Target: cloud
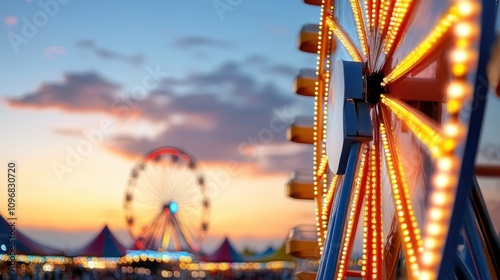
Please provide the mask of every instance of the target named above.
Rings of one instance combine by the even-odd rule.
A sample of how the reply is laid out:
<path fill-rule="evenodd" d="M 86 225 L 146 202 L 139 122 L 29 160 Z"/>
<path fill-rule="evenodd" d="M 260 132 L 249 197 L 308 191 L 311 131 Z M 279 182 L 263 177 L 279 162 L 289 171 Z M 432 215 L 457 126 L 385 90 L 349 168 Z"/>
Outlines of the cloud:
<path fill-rule="evenodd" d="M 289 65 L 285 64 L 274 64 L 276 65 L 271 65 L 263 68 L 264 72 L 271 74 L 273 74 L 283 76 L 287 78 L 290 78 L 294 76 L 298 73 L 297 69 Z"/>
<path fill-rule="evenodd" d="M 197 36 L 191 36 L 189 37 L 182 37 L 177 39 L 173 42 L 173 46 L 177 48 L 183 48 L 181 49 L 200 47 L 209 47 L 222 48 L 224 49 L 229 48 L 232 46 L 229 42 L 212 38 Z"/>
<path fill-rule="evenodd" d="M 202 161 L 223 162 L 232 161 L 255 164 L 262 170 L 277 172 L 289 172 L 291 168 L 311 157 L 311 152 L 304 152 L 304 146 L 291 144 L 286 138 L 286 129 L 302 104 L 290 93 L 279 88 L 273 81 L 262 81 L 247 71 L 245 60 L 224 62 L 210 71 L 196 72 L 179 78 L 167 77 L 162 80 L 159 86 L 148 94 L 144 99 L 133 103 L 134 119 L 147 120 L 161 129 L 153 134 L 126 133 L 122 130 L 104 144 L 111 150 L 130 159 L 162 146 L 175 146 L 188 151 Z M 110 109 L 118 95 L 118 86 L 110 83 L 96 74 L 67 74 L 62 83 L 41 85 L 37 90 L 17 99 L 9 99 L 8 103 L 13 107 L 57 108 L 77 112 L 99 112 L 117 115 L 115 111 Z M 287 152 L 282 153 L 276 152 L 282 148 Z M 286 158 L 294 154 L 297 159 Z M 57 131 L 64 134 L 68 131 Z"/>
<path fill-rule="evenodd" d="M 139 138 L 127 136 L 116 137 L 112 144 L 116 150 L 121 150 L 124 154 L 141 155 L 150 150 L 164 145 L 177 146 L 190 151 L 202 160 L 215 161 L 227 160 L 246 161 L 256 161 L 259 155 L 258 146 L 273 143 L 287 143 L 285 131 L 292 114 L 284 108 L 293 106 L 293 96 L 288 97 L 285 93 L 280 91 L 275 84 L 258 82 L 256 78 L 244 72 L 244 65 L 233 62 L 228 62 L 211 71 L 204 73 L 196 73 L 181 79 L 166 79 L 175 86 L 154 91 L 149 97 L 140 104 L 141 116 L 156 121 L 164 121 L 169 123 L 168 128 L 154 139 Z M 277 110 L 286 111 L 279 117 L 274 116 Z"/>
<path fill-rule="evenodd" d="M 252 55 L 246 58 L 244 62 L 249 65 L 263 65 L 267 63 L 268 61 L 268 60 L 265 56 L 259 55 L 255 54 L 257 55 Z"/>
<path fill-rule="evenodd" d="M 17 24 L 18 20 L 17 17 L 13 16 L 6 16 L 4 19 L 4 23 L 9 26 L 13 26 Z"/>
<path fill-rule="evenodd" d="M 44 55 L 48 60 L 52 59 L 54 55 L 65 55 L 66 53 L 66 49 L 60 46 L 50 46 L 44 50 Z"/>
<path fill-rule="evenodd" d="M 131 64 L 133 66 L 137 67 L 143 64 L 144 60 L 144 56 L 140 54 L 134 55 L 127 55 L 115 52 L 111 50 L 100 47 L 92 40 L 83 40 L 76 43 L 77 47 L 78 47 L 92 51 L 95 55 L 103 59 L 120 61 Z"/>
<path fill-rule="evenodd" d="M 254 67 L 259 70 L 266 74 L 270 74 L 287 78 L 292 78 L 298 73 L 298 69 L 288 64 L 284 63 L 272 63 L 267 57 L 260 55 L 252 55 L 243 60 L 246 66 Z"/>
<path fill-rule="evenodd" d="M 35 91 L 26 94 L 19 98 L 10 98 L 6 100 L 7 104 L 16 108 L 31 108 L 40 109 L 55 108 L 72 112 L 105 112 L 110 111 L 111 105 L 118 99 L 117 94 L 118 86 L 108 82 L 103 79 L 95 73 L 90 72 L 79 74 L 65 74 L 62 83 L 48 83 L 40 85 Z"/>

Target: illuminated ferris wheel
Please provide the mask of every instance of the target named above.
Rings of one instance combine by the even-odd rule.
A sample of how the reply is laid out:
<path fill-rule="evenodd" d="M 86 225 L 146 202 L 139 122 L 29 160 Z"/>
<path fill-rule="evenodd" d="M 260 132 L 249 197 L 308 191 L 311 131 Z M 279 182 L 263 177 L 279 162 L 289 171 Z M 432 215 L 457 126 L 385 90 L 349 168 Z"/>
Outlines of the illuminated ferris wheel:
<path fill-rule="evenodd" d="M 209 202 L 205 189 L 205 182 L 195 160 L 186 153 L 178 149 L 170 147 L 157 149 L 146 155 L 132 171 L 125 197 L 125 216 L 130 235 L 135 240 L 134 249 L 145 250 L 198 252 L 208 230 L 208 220 Z"/>
<path fill-rule="evenodd" d="M 315 99 L 313 134 L 314 154 L 314 191 L 316 203 L 316 222 L 321 259 L 316 279 L 344 279 L 348 276 L 370 279 L 393 279 L 397 277 L 417 279 L 498 279 L 500 275 L 500 251 L 474 173 L 474 165 L 488 89 L 486 68 L 494 38 L 497 0 L 454 0 L 448 1 L 418 0 L 304 0 L 309 4 L 321 6 L 319 30 L 309 42 L 318 42 L 309 46 L 306 29 L 301 50 L 317 52 L 318 58 L 313 95 Z M 357 250 L 363 253 L 359 269 L 350 267 L 349 263 L 352 253 Z"/>

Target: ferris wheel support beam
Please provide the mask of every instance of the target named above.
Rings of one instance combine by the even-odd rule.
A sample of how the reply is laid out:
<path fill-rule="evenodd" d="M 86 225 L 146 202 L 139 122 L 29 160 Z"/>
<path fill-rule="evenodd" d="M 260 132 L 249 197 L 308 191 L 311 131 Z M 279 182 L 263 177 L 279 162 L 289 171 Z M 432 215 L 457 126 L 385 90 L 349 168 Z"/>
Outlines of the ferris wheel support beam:
<path fill-rule="evenodd" d="M 468 268 L 465 262 L 462 257 L 458 254 L 456 254 L 457 260 L 457 262 L 455 266 L 455 269 L 450 271 L 454 271 L 457 278 L 458 279 L 475 279 L 473 275 L 469 269 Z"/>
<path fill-rule="evenodd" d="M 485 256 L 484 251 L 484 244 L 480 241 L 481 237 L 479 229 L 476 223 L 473 214 L 471 205 L 471 201 L 468 201 L 465 213 L 464 221 L 464 225 L 463 229 L 465 237 L 465 242 L 468 247 L 470 255 L 466 254 L 465 256 L 469 258 L 465 259 L 472 264 L 475 269 L 476 279 L 486 279 L 490 278 L 489 267 L 489 263 Z"/>
<path fill-rule="evenodd" d="M 488 258 L 491 262 L 492 271 L 496 274 L 491 276 L 494 279 L 498 279 L 500 276 L 500 243 L 495 231 L 494 227 L 489 218 L 490 216 L 486 204 L 484 200 L 476 178 L 474 178 L 471 193 L 470 199 L 471 203 L 481 236 L 484 241 L 489 246 L 485 246 L 486 253 L 488 254 Z"/>
<path fill-rule="evenodd" d="M 342 237 L 346 220 L 349 203 L 349 199 L 351 196 L 352 186 L 354 182 L 358 157 L 361 152 L 361 143 L 355 141 L 351 146 L 346 170 L 343 183 L 338 190 L 339 192 L 334 209 L 332 209 L 326 238 L 324 248 L 323 255 L 319 266 L 317 279 L 321 280 L 325 279 L 334 279 L 336 264 L 339 256 L 340 246 L 342 243 Z"/>
<path fill-rule="evenodd" d="M 459 235 L 465 212 L 465 204 L 471 191 L 473 173 L 479 139 L 483 121 L 485 108 L 488 92 L 488 84 L 484 85 L 481 79 L 487 79 L 486 66 L 490 56 L 490 48 L 493 44 L 494 32 L 494 26 L 496 9 L 494 1 L 486 0 L 482 0 L 482 13 L 480 21 L 481 31 L 478 65 L 475 82 L 472 103 L 475 109 L 471 113 L 468 126 L 469 128 L 466 139 L 456 192 L 455 202 L 451 213 L 450 222 L 444 247 L 442 254 L 443 258 L 439 266 L 437 277 L 439 279 L 453 279 L 453 270 L 448 269 L 455 266 L 456 259 L 456 250 L 459 239 Z"/>

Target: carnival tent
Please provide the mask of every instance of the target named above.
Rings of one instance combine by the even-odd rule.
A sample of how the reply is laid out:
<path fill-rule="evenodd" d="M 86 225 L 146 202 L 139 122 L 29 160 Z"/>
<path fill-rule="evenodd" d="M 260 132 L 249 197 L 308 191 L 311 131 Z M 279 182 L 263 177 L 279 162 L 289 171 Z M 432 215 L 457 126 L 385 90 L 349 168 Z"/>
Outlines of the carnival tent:
<path fill-rule="evenodd" d="M 267 249 L 259 253 L 252 256 L 247 257 L 246 260 L 251 262 L 253 261 L 262 259 L 270 256 L 274 254 L 275 253 L 275 249 L 271 247 L 268 247 Z"/>
<path fill-rule="evenodd" d="M 47 246 L 41 244 L 31 239 L 21 232 L 19 230 L 17 227 L 18 225 L 17 220 L 8 220 L 4 219 L 2 215 L 0 215 L 0 254 L 9 254 L 10 252 L 11 245 L 15 245 L 17 255 L 31 255 L 48 256 L 46 255 L 55 256 L 63 256 L 63 251 L 51 248 Z M 8 241 L 12 240 L 11 235 L 15 233 L 15 244 Z M 14 223 L 14 226 L 10 225 L 10 223 Z"/>
<path fill-rule="evenodd" d="M 206 258 L 207 263 L 208 262 L 231 262 L 229 263 L 238 262 L 243 262 L 245 261 L 243 257 L 236 251 L 229 241 L 227 237 L 226 237 L 218 249 L 211 255 Z"/>
<path fill-rule="evenodd" d="M 263 262 L 282 261 L 293 261 L 293 257 L 292 257 L 286 253 L 286 245 L 285 241 L 280 247 L 271 254 L 266 255 L 261 257 L 262 258 L 256 258 L 251 261 L 259 262 Z"/>
<path fill-rule="evenodd" d="M 244 258 L 248 258 L 256 255 L 256 252 L 251 249 L 247 247 L 245 247 L 241 253 L 241 254 Z"/>
<path fill-rule="evenodd" d="M 119 242 L 106 225 L 97 236 L 86 245 L 72 253 L 71 255 L 76 256 L 87 256 L 108 258 L 119 257 L 123 257 L 126 253 L 126 248 Z"/>

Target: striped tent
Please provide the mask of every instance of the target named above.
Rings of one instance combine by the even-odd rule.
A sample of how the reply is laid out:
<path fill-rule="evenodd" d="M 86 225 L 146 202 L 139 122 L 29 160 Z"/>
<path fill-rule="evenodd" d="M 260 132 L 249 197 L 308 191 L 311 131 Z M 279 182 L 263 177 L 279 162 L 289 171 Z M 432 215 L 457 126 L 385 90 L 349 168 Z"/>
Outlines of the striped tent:
<path fill-rule="evenodd" d="M 10 254 L 9 249 L 13 243 L 8 242 L 12 239 L 10 237 L 12 232 L 15 232 L 15 246 L 17 255 L 31 255 L 48 256 L 46 255 L 55 256 L 63 256 L 63 251 L 51 248 L 47 246 L 41 244 L 33 240 L 21 232 L 17 227 L 18 223 L 17 222 L 14 228 L 14 231 L 11 231 L 11 227 L 10 223 L 17 221 L 15 220 L 8 220 L 4 219 L 2 215 L 0 215 L 0 254 Z"/>

